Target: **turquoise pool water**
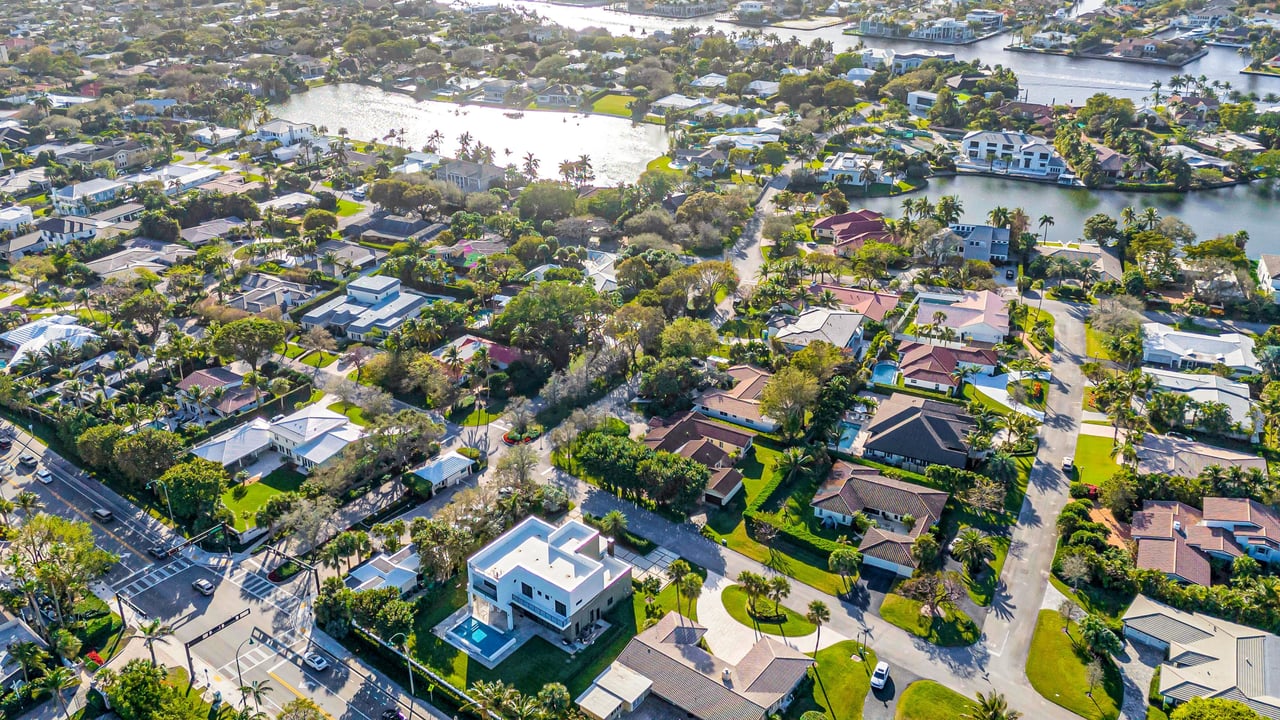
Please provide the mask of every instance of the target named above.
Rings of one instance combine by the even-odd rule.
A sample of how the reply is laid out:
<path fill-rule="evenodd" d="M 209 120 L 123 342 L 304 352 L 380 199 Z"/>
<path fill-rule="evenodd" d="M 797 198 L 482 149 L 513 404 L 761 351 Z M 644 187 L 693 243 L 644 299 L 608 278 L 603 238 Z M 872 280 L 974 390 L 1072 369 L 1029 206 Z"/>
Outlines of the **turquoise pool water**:
<path fill-rule="evenodd" d="M 860 424 L 841 421 L 839 424 L 840 436 L 837 445 L 837 449 L 842 452 L 850 452 L 854 442 L 861 428 Z"/>
<path fill-rule="evenodd" d="M 498 630 L 472 617 L 468 617 L 449 631 L 454 635 L 466 641 L 480 650 L 484 657 L 491 658 L 506 644 L 509 638 Z"/>
<path fill-rule="evenodd" d="M 898 368 L 894 363 L 888 362 L 882 362 L 875 365 L 872 370 L 871 378 L 873 383 L 887 385 L 895 385 Z"/>

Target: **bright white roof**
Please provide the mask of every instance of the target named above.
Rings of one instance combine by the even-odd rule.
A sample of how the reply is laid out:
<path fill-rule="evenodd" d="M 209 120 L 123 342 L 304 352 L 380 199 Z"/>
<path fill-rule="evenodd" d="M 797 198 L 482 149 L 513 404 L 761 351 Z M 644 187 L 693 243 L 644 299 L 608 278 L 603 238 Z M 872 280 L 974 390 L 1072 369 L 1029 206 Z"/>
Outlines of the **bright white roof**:
<path fill-rule="evenodd" d="M 0 335 L 0 340 L 17 348 L 9 363 L 10 367 L 19 363 L 28 357 L 35 356 L 54 343 L 64 342 L 79 350 L 86 342 L 100 338 L 95 332 L 78 324 L 78 318 L 67 315 L 53 315 L 18 327 Z"/>

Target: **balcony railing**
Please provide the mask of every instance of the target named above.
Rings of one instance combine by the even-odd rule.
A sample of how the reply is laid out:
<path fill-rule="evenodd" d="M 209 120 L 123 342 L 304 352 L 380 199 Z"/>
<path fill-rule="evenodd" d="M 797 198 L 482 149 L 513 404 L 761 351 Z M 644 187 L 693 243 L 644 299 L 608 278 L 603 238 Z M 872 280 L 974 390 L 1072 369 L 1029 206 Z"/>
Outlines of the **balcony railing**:
<path fill-rule="evenodd" d="M 569 622 L 568 618 L 556 614 L 548 611 L 538 606 L 530 599 L 521 594 L 513 594 L 512 599 L 518 605 L 550 623 L 559 630 L 568 627 Z"/>

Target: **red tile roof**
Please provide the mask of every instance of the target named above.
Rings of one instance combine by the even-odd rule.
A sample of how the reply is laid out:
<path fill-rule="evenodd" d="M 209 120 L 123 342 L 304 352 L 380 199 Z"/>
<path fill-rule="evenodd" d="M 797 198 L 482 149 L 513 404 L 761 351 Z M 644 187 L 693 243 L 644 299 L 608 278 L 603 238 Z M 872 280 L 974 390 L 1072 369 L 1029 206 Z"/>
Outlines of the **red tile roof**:
<path fill-rule="evenodd" d="M 830 291 L 837 299 L 840 304 L 850 310 L 861 314 L 872 320 L 882 321 L 888 312 L 897 306 L 900 300 L 900 296 L 895 294 L 852 288 L 833 284 L 815 284 L 810 287 L 810 292 L 815 296 L 819 296 L 825 291 Z"/>

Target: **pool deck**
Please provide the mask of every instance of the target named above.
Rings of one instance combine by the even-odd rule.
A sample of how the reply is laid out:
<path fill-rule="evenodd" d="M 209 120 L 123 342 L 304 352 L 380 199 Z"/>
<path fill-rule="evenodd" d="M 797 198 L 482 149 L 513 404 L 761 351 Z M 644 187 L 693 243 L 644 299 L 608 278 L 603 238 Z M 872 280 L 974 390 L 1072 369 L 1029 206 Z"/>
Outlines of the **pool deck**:
<path fill-rule="evenodd" d="M 488 669 L 494 669 L 535 636 L 541 637 L 546 641 L 571 656 L 592 644 L 577 642 L 566 645 L 558 634 L 526 618 L 516 618 L 511 631 L 505 631 L 506 621 L 501 615 L 501 611 L 496 611 L 501 619 L 487 617 L 488 603 L 482 600 L 476 603 L 476 609 L 465 606 L 457 610 L 430 630 L 436 636 L 467 654 L 471 658 Z M 450 631 L 469 617 L 473 617 L 477 620 L 498 630 L 510 639 L 495 655 L 487 656 L 474 644 Z M 596 630 L 592 636 L 592 642 L 599 637 L 612 625 L 601 618 L 595 622 Z"/>

